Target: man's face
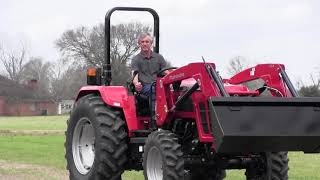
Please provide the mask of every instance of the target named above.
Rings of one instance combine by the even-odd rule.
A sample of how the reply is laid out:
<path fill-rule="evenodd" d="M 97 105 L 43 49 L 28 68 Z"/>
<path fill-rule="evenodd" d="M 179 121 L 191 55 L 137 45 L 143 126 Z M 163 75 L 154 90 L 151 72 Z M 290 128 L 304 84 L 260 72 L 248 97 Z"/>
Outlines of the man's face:
<path fill-rule="evenodd" d="M 140 40 L 139 45 L 141 49 L 141 50 L 146 52 L 151 50 L 152 43 L 151 38 L 150 36 L 146 36 L 146 37 Z"/>

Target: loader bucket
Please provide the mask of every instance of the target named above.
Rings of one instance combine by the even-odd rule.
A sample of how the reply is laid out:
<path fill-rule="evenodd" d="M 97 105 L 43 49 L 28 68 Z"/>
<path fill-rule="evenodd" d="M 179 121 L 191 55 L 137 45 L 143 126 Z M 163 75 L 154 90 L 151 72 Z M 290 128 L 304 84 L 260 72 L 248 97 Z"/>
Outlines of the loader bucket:
<path fill-rule="evenodd" d="M 209 109 L 212 133 L 214 138 L 214 147 L 216 152 L 227 153 L 273 152 L 284 151 L 303 151 L 307 153 L 314 153 L 320 151 L 320 98 L 287 98 L 265 97 L 211 97 L 209 100 Z"/>

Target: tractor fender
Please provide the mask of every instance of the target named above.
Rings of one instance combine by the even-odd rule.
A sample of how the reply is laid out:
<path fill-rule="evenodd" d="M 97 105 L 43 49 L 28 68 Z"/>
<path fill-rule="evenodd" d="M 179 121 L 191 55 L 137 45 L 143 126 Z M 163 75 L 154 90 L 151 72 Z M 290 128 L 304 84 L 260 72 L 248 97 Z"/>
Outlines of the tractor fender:
<path fill-rule="evenodd" d="M 139 125 L 137 120 L 135 104 L 134 97 L 128 95 L 128 89 L 122 86 L 85 86 L 80 89 L 76 98 L 76 101 L 80 98 L 88 94 L 90 94 L 95 93 L 100 95 L 104 103 L 105 103 L 110 106 L 122 109 L 125 116 L 125 117 L 129 132 L 130 132 L 139 128 Z M 129 137 L 131 134 L 129 133 Z"/>
<path fill-rule="evenodd" d="M 83 86 L 79 91 L 76 100 L 76 102 L 79 98 L 88 94 L 95 93 L 99 93 L 103 101 L 107 104 L 114 107 L 119 107 L 123 108 L 123 106 L 125 102 L 128 98 L 128 92 L 126 88 L 122 86 Z"/>

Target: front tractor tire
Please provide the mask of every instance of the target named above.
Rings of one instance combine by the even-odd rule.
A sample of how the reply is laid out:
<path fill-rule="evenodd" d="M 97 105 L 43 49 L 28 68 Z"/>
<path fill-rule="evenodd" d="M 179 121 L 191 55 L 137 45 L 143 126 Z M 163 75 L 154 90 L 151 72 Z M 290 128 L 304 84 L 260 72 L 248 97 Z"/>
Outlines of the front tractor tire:
<path fill-rule="evenodd" d="M 264 153 L 265 159 L 263 164 L 258 168 L 247 169 L 246 173 L 247 179 L 248 180 L 288 180 L 288 169 L 289 171 L 288 164 L 288 159 L 287 152 L 266 152 L 268 153 Z"/>
<path fill-rule="evenodd" d="M 175 134 L 169 131 L 165 130 L 158 130 L 160 131 L 155 131 L 150 134 L 147 139 L 144 150 L 143 158 L 143 162 L 144 174 L 145 180 L 184 180 L 184 165 L 183 154 L 181 149 L 181 145 L 178 143 L 178 139 Z"/>
<path fill-rule="evenodd" d="M 75 104 L 74 108 L 68 121 L 68 125 L 66 133 L 66 141 L 65 145 L 66 151 L 67 168 L 69 171 L 69 176 L 71 180 L 103 180 L 101 179 L 117 180 L 121 180 L 121 175 L 124 171 L 124 167 L 127 160 L 126 152 L 128 148 L 127 141 L 127 135 L 124 121 L 120 117 L 120 112 L 109 107 L 101 100 L 100 96 L 90 94 L 79 99 Z"/>

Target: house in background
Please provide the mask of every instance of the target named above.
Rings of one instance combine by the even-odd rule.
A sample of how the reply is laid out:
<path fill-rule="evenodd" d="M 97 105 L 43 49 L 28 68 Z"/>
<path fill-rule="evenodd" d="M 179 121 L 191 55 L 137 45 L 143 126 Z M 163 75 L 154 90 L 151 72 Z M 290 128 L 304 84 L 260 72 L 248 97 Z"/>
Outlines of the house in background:
<path fill-rule="evenodd" d="M 17 83 L 5 77 L 0 75 L 0 116 L 23 116 L 46 115 L 53 115 L 57 113 L 56 105 L 50 98 L 42 96 L 36 93 L 37 81 L 35 80 L 31 80 L 25 85 L 21 84 L 17 84 Z"/>

